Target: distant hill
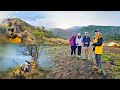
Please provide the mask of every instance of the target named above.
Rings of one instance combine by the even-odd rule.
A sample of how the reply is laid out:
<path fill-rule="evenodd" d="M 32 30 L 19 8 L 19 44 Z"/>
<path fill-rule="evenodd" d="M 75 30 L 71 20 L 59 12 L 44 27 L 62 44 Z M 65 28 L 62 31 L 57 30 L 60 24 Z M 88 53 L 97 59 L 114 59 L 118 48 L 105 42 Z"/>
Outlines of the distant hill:
<path fill-rule="evenodd" d="M 52 28 L 48 29 L 48 30 L 53 32 L 56 36 L 61 38 L 68 39 L 75 31 L 75 33 L 79 33 L 82 27 L 74 26 L 76 27 L 72 27 L 67 29 L 56 28 Z"/>
<path fill-rule="evenodd" d="M 74 26 L 72 27 L 68 28 L 72 30 L 79 29 L 80 29 L 84 26 Z"/>
<path fill-rule="evenodd" d="M 82 35 L 83 36 L 85 32 L 88 32 L 91 37 L 95 35 L 94 34 L 95 29 L 99 29 L 99 30 L 102 34 L 104 38 L 104 40 L 120 40 L 120 26 L 100 26 L 94 25 L 90 25 L 88 26 L 80 27 L 78 26 L 72 27 L 68 29 L 54 28 L 48 29 L 58 36 L 62 38 L 69 39 L 74 32 L 77 33 L 81 33 Z"/>

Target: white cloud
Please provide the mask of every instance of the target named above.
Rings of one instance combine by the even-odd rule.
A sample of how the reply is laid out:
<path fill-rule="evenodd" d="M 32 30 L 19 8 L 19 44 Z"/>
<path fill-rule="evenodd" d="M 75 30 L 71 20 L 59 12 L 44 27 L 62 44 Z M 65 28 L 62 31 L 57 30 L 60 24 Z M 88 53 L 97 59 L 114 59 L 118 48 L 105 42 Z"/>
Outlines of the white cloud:
<path fill-rule="evenodd" d="M 47 12 L 43 12 L 41 13 L 46 13 L 47 15 L 47 17 L 46 18 L 42 18 L 40 21 L 40 25 L 41 24 L 47 27 L 58 27 L 65 28 L 74 26 L 79 25 L 79 26 L 82 25 L 80 26 L 88 25 L 94 22 L 94 21 L 96 17 L 96 12 L 84 11 L 49 11 Z"/>
<path fill-rule="evenodd" d="M 49 11 L 45 12 L 41 12 L 47 14 L 47 18 L 44 18 L 40 20 L 41 24 L 45 25 L 47 27 L 58 27 L 65 28 L 75 26 L 81 26 L 96 25 L 109 25 L 113 26 L 116 25 L 114 26 L 120 25 L 118 21 L 118 18 L 120 18 L 120 12 L 118 11 L 114 12 L 116 11 Z"/>
<path fill-rule="evenodd" d="M 47 28 L 51 28 L 56 27 L 65 28 L 75 26 L 80 26 L 97 25 L 119 25 L 120 22 L 118 22 L 118 18 L 120 18 L 120 12 L 118 11 L 114 12 L 116 11 L 38 11 L 34 11 L 40 14 L 41 15 L 39 16 L 44 15 L 46 16 L 43 18 L 38 17 L 35 19 L 29 19 L 25 18 L 22 20 L 24 20 L 32 25 L 39 26 L 45 26 Z M 26 11 L 0 11 L 0 19 L 3 18 L 9 17 L 9 14 L 14 13 L 22 14 L 23 16 L 23 14 L 27 15 L 26 12 Z M 34 13 L 33 10 L 32 12 Z"/>
<path fill-rule="evenodd" d="M 9 17 L 9 14 L 14 12 L 12 11 L 0 11 L 0 19 L 3 19 Z"/>
<path fill-rule="evenodd" d="M 2 19 L 9 18 L 9 14 L 13 12 L 11 11 L 0 11 L 0 23 L 1 25 Z"/>

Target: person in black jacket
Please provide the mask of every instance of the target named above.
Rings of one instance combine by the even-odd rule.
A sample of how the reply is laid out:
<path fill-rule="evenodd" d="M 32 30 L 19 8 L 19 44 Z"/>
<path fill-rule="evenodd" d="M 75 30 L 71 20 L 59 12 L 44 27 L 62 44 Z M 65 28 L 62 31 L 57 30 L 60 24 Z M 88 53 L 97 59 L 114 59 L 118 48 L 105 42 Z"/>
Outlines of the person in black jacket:
<path fill-rule="evenodd" d="M 94 50 L 95 54 L 95 57 L 98 69 L 98 71 L 100 74 L 103 69 L 102 68 L 102 62 L 101 58 L 103 50 L 103 37 L 102 37 L 100 32 L 97 32 L 97 36 L 96 39 L 97 37 L 97 42 L 95 43 L 93 43 L 94 48 L 95 46 L 95 52 Z"/>

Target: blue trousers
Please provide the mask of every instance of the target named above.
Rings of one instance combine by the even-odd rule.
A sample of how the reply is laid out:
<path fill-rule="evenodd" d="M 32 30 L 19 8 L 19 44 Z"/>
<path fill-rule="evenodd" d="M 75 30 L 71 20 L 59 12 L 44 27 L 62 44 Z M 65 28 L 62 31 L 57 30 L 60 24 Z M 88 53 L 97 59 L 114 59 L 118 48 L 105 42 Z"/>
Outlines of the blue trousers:
<path fill-rule="evenodd" d="M 96 54 L 95 57 L 97 65 L 97 67 L 102 68 L 102 65 L 101 54 Z"/>

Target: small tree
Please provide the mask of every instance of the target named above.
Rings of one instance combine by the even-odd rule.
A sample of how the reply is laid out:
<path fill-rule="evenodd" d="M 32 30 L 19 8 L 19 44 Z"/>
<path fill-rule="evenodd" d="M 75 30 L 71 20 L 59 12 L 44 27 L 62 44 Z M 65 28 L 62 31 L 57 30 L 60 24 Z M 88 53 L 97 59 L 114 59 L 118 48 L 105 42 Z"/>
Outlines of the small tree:
<path fill-rule="evenodd" d="M 35 62 L 36 64 L 36 66 L 38 66 L 38 62 L 39 54 L 39 47 L 41 46 L 37 45 L 21 45 L 19 50 L 18 48 L 17 50 L 18 54 L 22 54 L 27 56 L 31 56 Z"/>

